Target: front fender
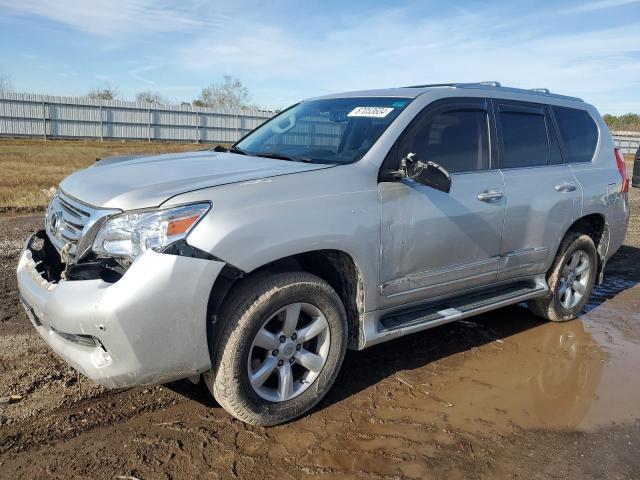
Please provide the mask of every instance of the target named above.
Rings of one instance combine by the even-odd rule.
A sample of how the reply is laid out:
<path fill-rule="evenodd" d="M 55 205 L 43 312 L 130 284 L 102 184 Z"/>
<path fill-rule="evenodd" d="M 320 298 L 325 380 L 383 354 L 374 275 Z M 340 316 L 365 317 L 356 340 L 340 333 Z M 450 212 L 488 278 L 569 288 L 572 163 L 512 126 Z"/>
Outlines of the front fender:
<path fill-rule="evenodd" d="M 354 164 L 312 172 L 308 172 L 222 186 L 175 197 L 170 203 L 179 203 L 203 200 L 213 201 L 214 207 L 189 235 L 188 243 L 213 255 L 246 272 L 250 272 L 267 264 L 297 254 L 319 250 L 340 250 L 350 255 L 361 270 L 365 292 L 365 310 L 375 308 L 380 254 L 380 199 L 377 189 L 377 171 L 369 166 Z"/>

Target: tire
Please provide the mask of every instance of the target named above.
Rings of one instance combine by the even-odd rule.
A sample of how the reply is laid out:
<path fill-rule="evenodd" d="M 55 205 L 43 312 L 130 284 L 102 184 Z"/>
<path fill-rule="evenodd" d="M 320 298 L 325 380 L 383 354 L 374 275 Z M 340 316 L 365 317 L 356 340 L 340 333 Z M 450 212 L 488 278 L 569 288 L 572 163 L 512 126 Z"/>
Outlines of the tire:
<path fill-rule="evenodd" d="M 212 355 L 212 374 L 204 376 L 209 389 L 221 406 L 235 417 L 249 424 L 271 426 L 289 421 L 308 411 L 322 399 L 334 383 L 345 356 L 348 333 L 346 312 L 339 296 L 331 286 L 317 276 L 304 272 L 287 272 L 283 273 L 263 273 L 248 279 L 233 292 L 221 308 L 219 318 L 222 325 Z M 293 318 L 299 305 L 296 328 L 291 334 L 289 318 Z M 303 359 L 314 358 L 313 369 L 305 367 Z M 267 371 L 277 362 L 267 379 L 263 380 L 260 372 Z M 308 340 L 303 340 L 311 335 L 314 329 L 322 332 Z M 281 346 L 272 349 L 275 337 Z M 324 359 L 324 364 L 316 362 L 317 358 Z M 291 348 L 296 350 L 290 358 Z"/>
<path fill-rule="evenodd" d="M 550 295 L 533 299 L 528 301 L 528 307 L 534 315 L 556 322 L 568 321 L 576 318 L 583 309 L 588 301 L 595 283 L 597 273 L 598 257 L 593 240 L 587 235 L 577 232 L 569 232 L 562 241 L 555 259 L 547 275 L 547 280 L 550 290 Z M 588 272 L 583 269 L 584 262 L 588 262 Z M 570 265 L 575 262 L 578 257 L 578 264 Z"/>

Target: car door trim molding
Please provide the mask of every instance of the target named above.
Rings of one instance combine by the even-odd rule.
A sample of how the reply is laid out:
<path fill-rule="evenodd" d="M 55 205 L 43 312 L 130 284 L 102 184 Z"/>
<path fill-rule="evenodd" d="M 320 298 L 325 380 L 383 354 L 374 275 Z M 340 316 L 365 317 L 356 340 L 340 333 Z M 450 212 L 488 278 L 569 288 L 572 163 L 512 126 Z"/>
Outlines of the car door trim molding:
<path fill-rule="evenodd" d="M 426 290 L 430 288 L 448 285 L 473 278 L 477 279 L 485 276 L 496 275 L 500 257 L 496 256 L 484 260 L 429 270 L 409 275 L 383 283 L 380 287 L 381 294 L 387 298 L 391 298 L 400 295 L 408 294 Z M 465 272 L 464 277 L 458 277 L 461 272 Z M 468 273 L 475 270 L 478 273 Z"/>
<path fill-rule="evenodd" d="M 506 274 L 512 275 L 515 272 L 519 272 L 524 269 L 523 275 L 530 273 L 526 271 L 538 265 L 544 264 L 549 255 L 549 247 L 538 247 L 525 248 L 512 251 L 505 254 L 500 257 L 500 264 L 498 270 L 498 275 L 500 279 Z"/>
<path fill-rule="evenodd" d="M 494 269 L 466 276 L 462 278 L 456 278 L 455 274 L 463 271 L 467 272 L 471 269 L 481 269 L 485 267 L 489 268 L 495 265 L 499 274 L 507 272 L 509 273 L 535 265 L 548 257 L 549 247 L 532 247 L 517 250 L 485 260 L 429 270 L 396 279 L 383 283 L 380 287 L 381 294 L 388 298 L 423 291 L 435 287 L 450 285 L 456 282 L 471 278 L 481 278 L 485 276 L 497 274 Z"/>

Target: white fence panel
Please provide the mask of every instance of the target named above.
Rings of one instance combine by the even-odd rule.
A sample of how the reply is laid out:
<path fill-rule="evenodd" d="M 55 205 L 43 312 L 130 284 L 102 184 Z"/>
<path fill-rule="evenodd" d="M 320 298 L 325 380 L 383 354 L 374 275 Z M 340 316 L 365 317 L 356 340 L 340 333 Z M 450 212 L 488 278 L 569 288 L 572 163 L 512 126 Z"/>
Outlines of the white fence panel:
<path fill-rule="evenodd" d="M 620 149 L 621 153 L 626 154 L 635 154 L 640 146 L 640 132 L 612 132 L 615 144 Z"/>
<path fill-rule="evenodd" d="M 245 110 L 221 111 L 187 105 L 160 105 L 137 102 L 103 101 L 84 98 L 62 97 L 15 93 L 0 93 L 0 136 L 19 137 L 105 139 L 116 139 L 227 143 L 234 142 L 272 116 L 274 112 Z"/>

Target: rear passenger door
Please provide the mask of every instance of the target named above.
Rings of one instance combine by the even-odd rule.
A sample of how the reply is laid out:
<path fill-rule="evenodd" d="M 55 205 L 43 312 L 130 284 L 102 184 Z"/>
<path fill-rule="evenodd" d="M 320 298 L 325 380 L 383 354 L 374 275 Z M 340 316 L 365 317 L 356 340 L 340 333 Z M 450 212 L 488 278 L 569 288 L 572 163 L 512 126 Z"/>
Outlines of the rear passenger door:
<path fill-rule="evenodd" d="M 506 205 L 505 224 L 500 251 L 501 260 L 498 275 L 498 280 L 511 279 L 546 272 L 554 258 L 559 242 L 570 225 L 580 216 L 582 207 L 582 195 L 581 188 L 569 165 L 564 164 L 555 125 L 548 106 L 533 103 L 498 100 L 493 100 L 493 109 L 499 141 L 499 165 L 504 177 Z"/>

